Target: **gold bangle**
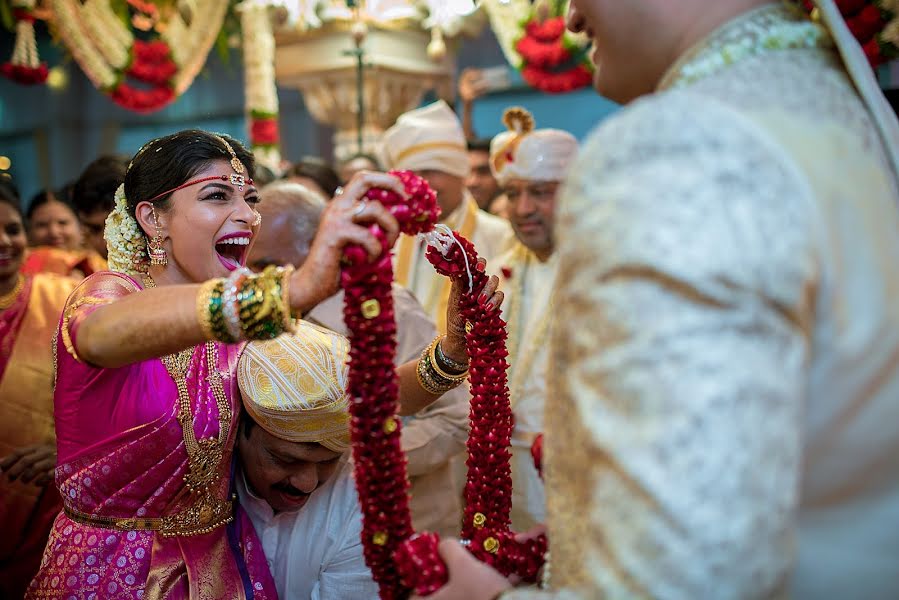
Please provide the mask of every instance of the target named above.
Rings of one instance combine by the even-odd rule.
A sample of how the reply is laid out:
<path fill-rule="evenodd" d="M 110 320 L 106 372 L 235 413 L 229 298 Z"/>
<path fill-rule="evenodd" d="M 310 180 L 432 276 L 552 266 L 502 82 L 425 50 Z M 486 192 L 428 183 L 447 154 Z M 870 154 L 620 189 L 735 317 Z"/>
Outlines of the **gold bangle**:
<path fill-rule="evenodd" d="M 439 396 L 453 389 L 461 384 L 463 379 L 452 380 L 443 377 L 434 370 L 430 360 L 429 351 L 427 347 L 423 352 L 417 364 L 416 370 L 417 378 L 421 387 L 431 394 Z"/>
<path fill-rule="evenodd" d="M 225 341 L 221 336 L 216 325 L 216 312 L 221 313 L 221 294 L 223 290 L 223 279 L 212 279 L 203 283 L 197 295 L 196 302 L 196 312 L 199 324 L 204 336 L 208 340 L 214 340 Z"/>
<path fill-rule="evenodd" d="M 458 373 L 468 372 L 470 362 L 466 359 L 464 363 L 452 359 L 446 355 L 442 348 L 442 342 L 446 340 L 448 336 L 443 334 L 435 346 L 435 357 L 438 365 L 444 370 L 449 372 Z"/>
<path fill-rule="evenodd" d="M 245 339 L 271 339 L 281 334 L 285 329 L 284 325 L 289 316 L 289 309 L 284 304 L 284 295 L 282 289 L 282 276 L 283 270 L 279 267 L 269 266 L 261 274 L 246 278 L 243 283 L 238 298 L 240 302 L 239 312 L 242 332 Z"/>
<path fill-rule="evenodd" d="M 438 336 L 428 347 L 428 351 L 430 367 L 440 376 L 445 379 L 456 382 L 464 381 L 468 375 L 468 369 L 460 373 L 449 373 L 442 369 L 436 356 L 436 349 L 443 336 Z"/>

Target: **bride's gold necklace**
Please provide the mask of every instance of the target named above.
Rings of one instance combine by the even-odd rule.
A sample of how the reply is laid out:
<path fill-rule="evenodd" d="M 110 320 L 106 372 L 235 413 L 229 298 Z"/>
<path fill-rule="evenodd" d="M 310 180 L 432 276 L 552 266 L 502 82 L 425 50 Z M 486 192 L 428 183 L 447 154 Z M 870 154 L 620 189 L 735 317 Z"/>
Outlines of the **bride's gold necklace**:
<path fill-rule="evenodd" d="M 177 386 L 179 402 L 178 419 L 183 431 L 183 437 L 189 461 L 190 469 L 184 479 L 187 487 L 192 493 L 209 491 L 218 478 L 218 469 L 224 457 L 224 450 L 228 437 L 233 416 L 230 405 L 225 395 L 218 367 L 218 352 L 213 341 L 207 341 L 205 345 L 205 357 L 208 373 L 208 378 L 218 409 L 218 420 L 219 430 L 217 438 L 206 438 L 198 440 L 194 430 L 192 405 L 187 386 L 187 374 L 195 347 L 189 348 L 161 359 L 167 371 Z M 148 288 L 156 287 L 155 281 L 147 274 L 144 278 Z"/>
<path fill-rule="evenodd" d="M 13 289 L 9 292 L 0 296 L 0 310 L 5 310 L 11 307 L 15 303 L 24 286 L 24 276 L 18 273 Z"/>

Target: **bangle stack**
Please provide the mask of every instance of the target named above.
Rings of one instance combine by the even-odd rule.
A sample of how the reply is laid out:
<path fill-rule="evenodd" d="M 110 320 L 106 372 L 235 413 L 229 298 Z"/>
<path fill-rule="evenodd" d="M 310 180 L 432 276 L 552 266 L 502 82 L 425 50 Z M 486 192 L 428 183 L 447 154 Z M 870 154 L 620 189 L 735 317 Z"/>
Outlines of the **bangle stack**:
<path fill-rule="evenodd" d="M 246 269 L 237 269 L 226 279 L 214 279 L 203 284 L 197 298 L 197 317 L 206 338 L 232 344 L 241 340 L 262 340 L 276 337 L 285 331 L 293 331 L 293 321 L 289 307 L 289 280 L 293 267 L 267 267 L 261 274 L 252 274 Z"/>
<path fill-rule="evenodd" d="M 440 348 L 440 343 L 444 336 L 438 336 L 422 353 L 417 365 L 417 377 L 421 387 L 433 395 L 441 395 L 453 389 L 465 381 L 468 376 L 468 366 L 450 359 L 444 355 Z"/>

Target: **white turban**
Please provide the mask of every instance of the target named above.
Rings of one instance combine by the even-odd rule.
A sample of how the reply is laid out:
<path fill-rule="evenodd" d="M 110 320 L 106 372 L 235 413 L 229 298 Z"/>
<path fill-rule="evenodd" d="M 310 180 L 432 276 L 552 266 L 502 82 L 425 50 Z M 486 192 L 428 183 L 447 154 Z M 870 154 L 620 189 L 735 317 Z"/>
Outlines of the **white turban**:
<path fill-rule="evenodd" d="M 400 116 L 394 125 L 383 134 L 381 147 L 382 161 L 388 169 L 407 170 L 436 170 L 463 178 L 468 176 L 470 168 L 468 160 L 466 138 L 461 124 L 456 114 L 444 101 L 440 100 L 430 105 L 407 112 Z"/>
<path fill-rule="evenodd" d="M 294 333 L 284 334 L 275 339 L 249 342 L 239 360 L 237 371 L 238 383 L 246 410 L 257 424 L 275 437 L 293 442 L 318 443 L 336 452 L 344 452 L 350 446 L 347 385 L 349 379 L 347 362 L 349 343 L 346 338 L 302 320 Z"/>
<path fill-rule="evenodd" d="M 566 131 L 555 129 L 534 129 L 534 120 L 529 112 L 518 106 L 505 111 L 503 119 L 509 129 L 493 138 L 490 145 L 490 166 L 494 176 L 501 186 L 513 179 L 520 179 L 532 181 L 562 181 L 565 177 L 569 166 L 577 154 L 578 143 L 575 137 Z"/>

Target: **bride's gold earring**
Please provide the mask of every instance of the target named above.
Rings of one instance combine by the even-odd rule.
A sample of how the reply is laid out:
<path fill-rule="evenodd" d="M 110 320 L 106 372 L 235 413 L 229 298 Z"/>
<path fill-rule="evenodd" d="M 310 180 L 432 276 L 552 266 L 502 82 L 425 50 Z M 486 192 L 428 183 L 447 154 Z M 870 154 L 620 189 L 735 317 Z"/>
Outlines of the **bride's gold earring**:
<path fill-rule="evenodd" d="M 161 234 L 157 216 L 154 205 L 152 211 L 155 228 L 155 235 L 147 241 L 147 247 L 151 265 L 156 266 L 167 266 L 167 255 L 163 245 L 164 239 Z"/>

